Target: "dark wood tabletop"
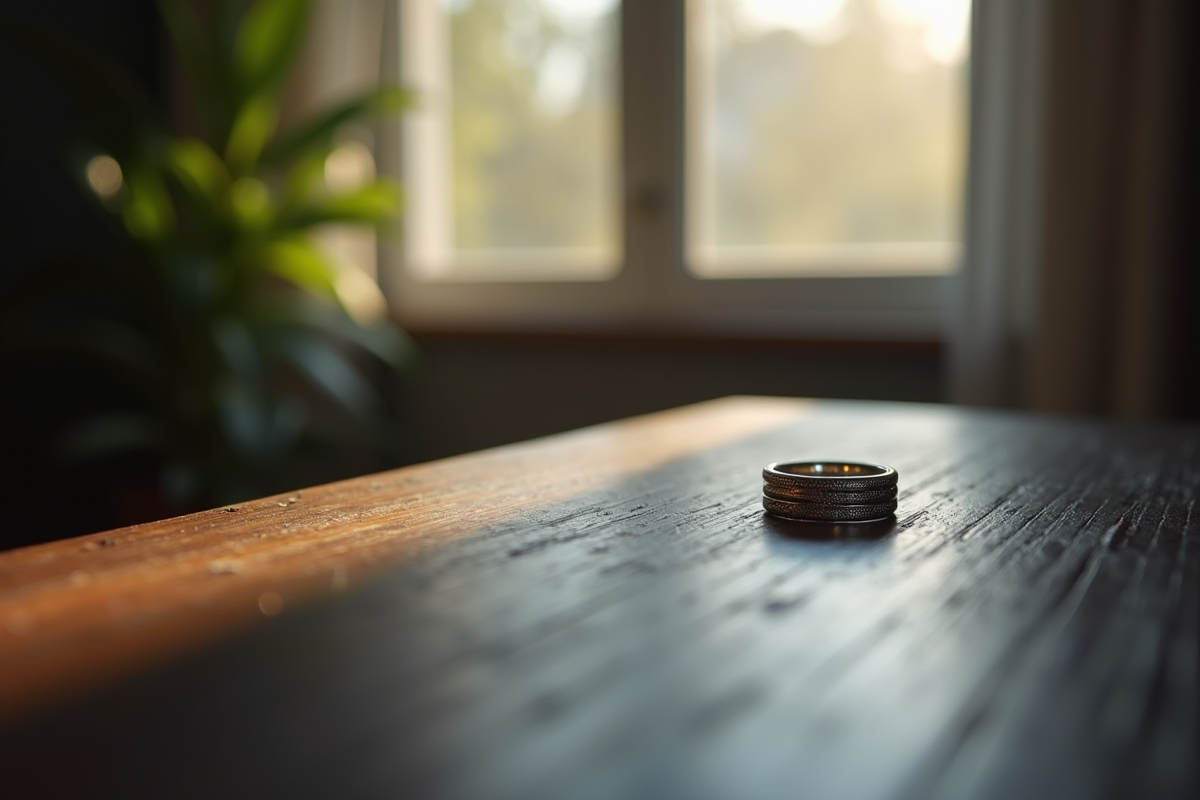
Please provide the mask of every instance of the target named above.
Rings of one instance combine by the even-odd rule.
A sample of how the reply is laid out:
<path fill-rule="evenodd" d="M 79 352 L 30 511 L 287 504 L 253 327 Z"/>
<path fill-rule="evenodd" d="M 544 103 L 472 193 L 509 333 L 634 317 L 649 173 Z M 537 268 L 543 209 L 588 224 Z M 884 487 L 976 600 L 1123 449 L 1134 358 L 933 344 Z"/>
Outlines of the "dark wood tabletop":
<path fill-rule="evenodd" d="M 1200 792 L 1200 426 L 1126 423 L 903 404 L 732 398 L 146 525 L 0 553 L 0 797 L 669 798 L 1195 798 Z M 853 526 L 792 522 L 763 515 L 761 467 L 785 459 L 859 460 L 890 465 L 899 472 L 899 507 L 893 519 Z"/>

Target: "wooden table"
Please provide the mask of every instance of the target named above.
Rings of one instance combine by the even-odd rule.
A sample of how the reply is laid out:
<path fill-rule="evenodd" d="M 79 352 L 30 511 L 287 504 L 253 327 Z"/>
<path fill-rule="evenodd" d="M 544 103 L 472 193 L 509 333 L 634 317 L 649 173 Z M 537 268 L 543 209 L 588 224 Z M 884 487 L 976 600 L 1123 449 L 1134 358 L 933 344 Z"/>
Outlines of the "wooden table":
<path fill-rule="evenodd" d="M 1191 798 L 1200 796 L 1198 698 L 1200 602 L 1200 427 L 1025 416 L 931 406 L 732 398 L 175 519 L 0 554 L 0 795 L 14 797 L 812 798 Z M 759 498 L 761 466 L 786 458 L 861 459 L 891 464 L 900 473 L 900 504 L 895 520 L 856 527 L 794 523 L 763 516 Z"/>

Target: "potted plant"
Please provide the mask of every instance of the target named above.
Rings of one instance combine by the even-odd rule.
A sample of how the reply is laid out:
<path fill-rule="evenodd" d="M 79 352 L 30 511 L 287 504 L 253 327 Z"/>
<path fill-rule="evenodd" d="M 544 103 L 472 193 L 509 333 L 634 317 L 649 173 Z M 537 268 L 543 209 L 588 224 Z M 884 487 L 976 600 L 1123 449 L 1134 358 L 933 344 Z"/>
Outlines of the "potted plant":
<path fill-rule="evenodd" d="M 410 341 L 385 318 L 368 319 L 348 313 L 344 291 L 347 273 L 316 244 L 313 231 L 328 224 L 358 225 L 387 232 L 401 208 L 398 186 L 370 175 L 350 186 L 330 184 L 325 170 L 347 124 L 401 110 L 408 96 L 395 86 L 375 89 L 284 130 L 278 123 L 283 85 L 304 35 L 311 4 L 302 0 L 215 1 L 202 8 L 183 0 L 159 0 L 158 4 L 201 126 L 195 133 L 173 133 L 165 111 L 119 66 L 77 44 L 30 27 L 10 26 L 10 34 L 54 67 L 64 80 L 86 126 L 75 160 L 81 185 L 115 229 L 120 246 L 117 255 L 46 263 L 6 297 L 3 334 L 11 346 L 92 360 L 123 387 L 118 403 L 74 421 L 58 436 L 59 453 L 93 459 L 131 451 L 152 455 L 157 493 L 166 511 L 182 511 L 287 489 L 304 454 L 321 458 L 351 448 L 387 448 L 394 433 L 385 419 L 370 361 L 399 368 L 411 354 Z"/>

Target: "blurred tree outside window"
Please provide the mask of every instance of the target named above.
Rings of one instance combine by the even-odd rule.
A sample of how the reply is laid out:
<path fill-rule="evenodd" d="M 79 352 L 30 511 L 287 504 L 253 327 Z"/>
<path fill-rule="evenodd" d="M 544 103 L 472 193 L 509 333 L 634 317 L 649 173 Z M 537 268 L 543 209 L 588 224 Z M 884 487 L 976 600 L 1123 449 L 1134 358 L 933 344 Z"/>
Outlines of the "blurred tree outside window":
<path fill-rule="evenodd" d="M 409 232 L 421 254 L 413 265 L 432 274 L 455 268 L 477 268 L 486 276 L 516 270 L 561 278 L 610 276 L 618 267 L 620 255 L 619 187 L 618 0 L 411 0 L 408 11 L 416 37 L 426 40 L 409 61 L 407 80 L 419 93 L 411 124 L 417 131 L 412 159 L 438 162 L 426 181 L 428 164 L 411 169 L 412 192 L 421 200 L 410 209 Z"/>
<path fill-rule="evenodd" d="M 815 266 L 834 273 L 839 269 L 946 272 L 954 266 L 959 238 L 960 195 L 965 157 L 965 69 L 970 0 L 705 0 L 696 4 L 692 21 L 692 167 L 690 194 L 694 268 L 703 277 L 803 274 Z"/>
<path fill-rule="evenodd" d="M 803 276 L 810 274 L 941 274 L 951 270 L 958 255 L 960 193 L 965 159 L 965 66 L 970 0 L 679 0 L 687 62 L 685 123 L 677 133 L 679 152 L 686 151 L 686 259 L 693 276 L 704 278 Z M 622 82 L 621 9 L 616 0 L 401 0 L 408 10 L 404 75 L 423 100 L 409 121 L 406 180 L 418 202 L 409 212 L 408 268 L 431 278 L 503 278 L 506 274 L 548 279 L 613 278 L 621 265 L 621 146 Z M 637 91 L 640 75 L 625 75 L 625 85 Z M 662 59 L 670 58 L 671 40 L 661 40 Z"/>

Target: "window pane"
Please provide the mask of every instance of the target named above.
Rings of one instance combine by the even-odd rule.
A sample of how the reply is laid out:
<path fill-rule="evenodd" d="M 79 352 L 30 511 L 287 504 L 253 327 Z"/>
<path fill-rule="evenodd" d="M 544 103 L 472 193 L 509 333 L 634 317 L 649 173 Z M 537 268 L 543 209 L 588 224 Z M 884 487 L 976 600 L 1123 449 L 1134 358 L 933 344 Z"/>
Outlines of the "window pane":
<path fill-rule="evenodd" d="M 816 274 L 891 274 L 947 271 L 956 260 L 965 141 L 965 69 L 969 0 L 700 0 L 690 7 L 689 234 L 692 270 L 705 277 L 741 277 Z"/>
<path fill-rule="evenodd" d="M 593 278 L 610 276 L 619 265 L 618 179 L 617 0 L 425 0 L 434 19 L 413 25 L 405 34 L 407 75 L 423 101 L 414 118 L 415 135 L 408 136 L 406 180 L 410 182 L 410 261 L 429 276 L 484 278 Z M 431 47 L 419 37 L 432 34 L 442 47 Z"/>

